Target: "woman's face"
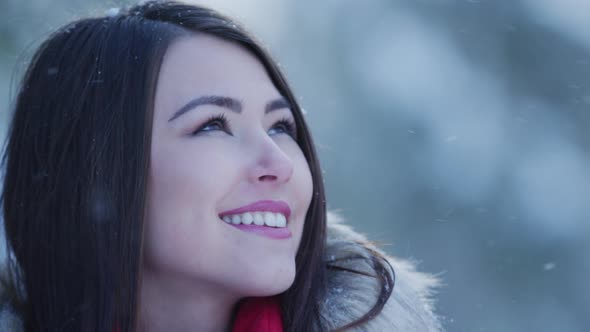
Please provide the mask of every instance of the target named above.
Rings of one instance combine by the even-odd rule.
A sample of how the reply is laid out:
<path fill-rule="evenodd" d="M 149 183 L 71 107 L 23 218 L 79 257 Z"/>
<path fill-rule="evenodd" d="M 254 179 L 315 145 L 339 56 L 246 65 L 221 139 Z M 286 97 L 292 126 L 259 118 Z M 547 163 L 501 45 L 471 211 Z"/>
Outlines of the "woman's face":
<path fill-rule="evenodd" d="M 264 68 L 255 57 L 237 45 L 208 35 L 194 35 L 176 40 L 166 52 L 160 72 L 155 99 L 148 191 L 147 217 L 144 241 L 144 272 L 163 280 L 215 289 L 239 296 L 261 296 L 281 293 L 292 284 L 295 273 L 295 259 L 313 189 L 310 170 L 303 154 L 293 136 L 296 130 L 291 110 L 271 81 Z"/>

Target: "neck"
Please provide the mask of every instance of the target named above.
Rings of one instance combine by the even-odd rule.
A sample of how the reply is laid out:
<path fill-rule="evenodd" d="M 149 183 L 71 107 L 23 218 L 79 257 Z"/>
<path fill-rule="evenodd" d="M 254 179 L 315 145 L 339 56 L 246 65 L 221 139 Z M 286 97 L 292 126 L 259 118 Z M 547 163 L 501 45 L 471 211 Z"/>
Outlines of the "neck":
<path fill-rule="evenodd" d="M 139 319 L 139 331 L 143 332 L 162 331 L 176 331 L 181 332 L 188 331 L 192 332 L 197 331 L 209 332 L 230 331 L 233 310 L 239 299 L 230 296 L 217 286 L 199 284 L 194 281 L 178 278 L 164 277 L 156 273 L 144 270 L 142 276 Z"/>

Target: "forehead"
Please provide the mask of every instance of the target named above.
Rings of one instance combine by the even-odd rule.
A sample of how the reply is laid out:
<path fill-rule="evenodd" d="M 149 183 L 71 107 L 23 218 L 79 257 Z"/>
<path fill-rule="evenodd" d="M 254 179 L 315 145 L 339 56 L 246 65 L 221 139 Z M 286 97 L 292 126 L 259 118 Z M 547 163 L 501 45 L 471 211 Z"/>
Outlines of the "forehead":
<path fill-rule="evenodd" d="M 252 54 L 239 44 L 204 34 L 193 34 L 178 39 L 172 43 L 164 56 L 160 70 L 156 91 L 155 102 L 155 108 L 156 116 L 167 116 L 190 100 L 202 95 L 217 95 L 231 97 L 242 101 L 246 104 L 266 102 L 270 100 L 281 96 L 271 81 L 262 63 Z"/>

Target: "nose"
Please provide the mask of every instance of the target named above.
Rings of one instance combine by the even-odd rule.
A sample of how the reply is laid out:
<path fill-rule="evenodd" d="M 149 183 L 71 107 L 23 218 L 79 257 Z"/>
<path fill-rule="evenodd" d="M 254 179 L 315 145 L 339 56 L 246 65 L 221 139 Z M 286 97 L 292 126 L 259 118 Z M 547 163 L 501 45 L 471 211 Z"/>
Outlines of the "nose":
<path fill-rule="evenodd" d="M 251 167 L 249 169 L 249 177 L 251 182 L 258 183 L 284 183 L 289 181 L 293 173 L 293 161 L 277 143 L 267 135 L 264 135 L 264 138 L 256 140 Z"/>

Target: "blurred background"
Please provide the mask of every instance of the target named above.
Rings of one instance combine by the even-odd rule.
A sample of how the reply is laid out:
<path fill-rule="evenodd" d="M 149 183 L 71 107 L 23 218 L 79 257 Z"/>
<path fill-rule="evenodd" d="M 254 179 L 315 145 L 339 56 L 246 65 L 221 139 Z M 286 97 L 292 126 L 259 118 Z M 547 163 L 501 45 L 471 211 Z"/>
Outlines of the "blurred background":
<path fill-rule="evenodd" d="M 358 1 L 336 0 L 208 0 L 200 1 L 236 18 L 262 39 L 283 67 L 308 115 L 325 173 L 329 207 L 344 216 L 349 223 L 383 245 L 388 253 L 418 261 L 420 270 L 439 275 L 445 286 L 439 290 L 437 309 L 448 331 L 588 331 L 590 327 L 590 132 L 590 1 L 578 0 L 376 0 Z M 5 136 L 15 84 L 21 76 L 31 52 L 53 29 L 77 17 L 104 14 L 109 8 L 129 5 L 132 1 L 42 0 L 0 0 L 0 136 Z"/>

